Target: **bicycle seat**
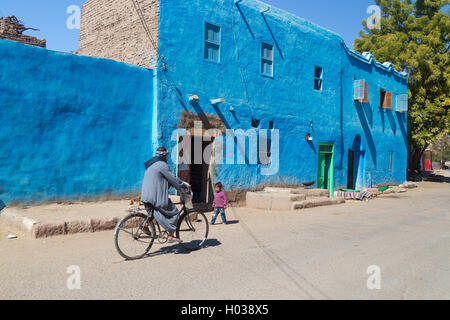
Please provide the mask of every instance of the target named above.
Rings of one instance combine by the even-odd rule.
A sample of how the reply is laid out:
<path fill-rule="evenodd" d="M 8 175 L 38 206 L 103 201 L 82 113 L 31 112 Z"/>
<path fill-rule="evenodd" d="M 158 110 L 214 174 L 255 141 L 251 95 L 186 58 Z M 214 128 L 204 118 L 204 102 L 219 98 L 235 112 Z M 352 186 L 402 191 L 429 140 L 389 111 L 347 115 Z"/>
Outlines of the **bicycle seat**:
<path fill-rule="evenodd" d="M 168 211 L 159 207 L 158 208 L 156 207 L 153 208 L 155 209 L 161 213 L 167 216 L 167 215 L 171 215 L 173 214 L 172 212 L 168 212 Z"/>
<path fill-rule="evenodd" d="M 140 202 L 142 203 L 140 204 L 146 206 L 144 207 L 149 207 L 149 209 L 154 210 L 155 208 L 155 206 L 153 204 L 149 203 Z"/>

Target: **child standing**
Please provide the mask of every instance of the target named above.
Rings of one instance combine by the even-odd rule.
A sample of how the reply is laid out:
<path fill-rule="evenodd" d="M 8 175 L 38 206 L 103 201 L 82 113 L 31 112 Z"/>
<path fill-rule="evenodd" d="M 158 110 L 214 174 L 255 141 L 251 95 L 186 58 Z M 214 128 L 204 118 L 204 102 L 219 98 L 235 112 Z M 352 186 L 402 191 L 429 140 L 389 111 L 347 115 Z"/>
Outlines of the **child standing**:
<path fill-rule="evenodd" d="M 221 218 L 224 224 L 228 224 L 227 223 L 225 212 L 225 209 L 227 205 L 227 198 L 225 193 L 223 190 L 223 186 L 221 182 L 219 182 L 215 184 L 214 202 L 213 201 L 214 209 L 214 214 L 212 218 L 211 224 L 214 225 L 219 214 L 221 215 Z"/>

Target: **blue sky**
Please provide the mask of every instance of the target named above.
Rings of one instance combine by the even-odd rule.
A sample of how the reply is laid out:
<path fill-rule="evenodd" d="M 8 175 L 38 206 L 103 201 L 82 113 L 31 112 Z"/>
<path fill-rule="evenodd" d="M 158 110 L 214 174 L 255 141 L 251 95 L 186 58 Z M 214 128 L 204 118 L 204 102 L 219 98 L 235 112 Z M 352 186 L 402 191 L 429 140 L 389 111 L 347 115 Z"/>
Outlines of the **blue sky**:
<path fill-rule="evenodd" d="M 69 16 L 66 12 L 69 5 L 76 5 L 81 6 L 85 0 L 5 0 L 1 0 L 0 5 L 0 16 L 16 15 L 26 26 L 40 29 L 40 32 L 27 31 L 26 34 L 33 35 L 38 37 L 47 39 L 47 45 L 48 49 L 68 52 L 77 50 L 78 46 L 78 30 L 69 30 L 65 24 Z M 368 6 L 375 4 L 373 0 L 281 0 L 263 0 L 265 2 L 285 10 L 319 25 L 341 35 L 349 47 L 353 49 L 353 42 L 362 28 L 361 22 L 370 15 L 366 13 Z"/>

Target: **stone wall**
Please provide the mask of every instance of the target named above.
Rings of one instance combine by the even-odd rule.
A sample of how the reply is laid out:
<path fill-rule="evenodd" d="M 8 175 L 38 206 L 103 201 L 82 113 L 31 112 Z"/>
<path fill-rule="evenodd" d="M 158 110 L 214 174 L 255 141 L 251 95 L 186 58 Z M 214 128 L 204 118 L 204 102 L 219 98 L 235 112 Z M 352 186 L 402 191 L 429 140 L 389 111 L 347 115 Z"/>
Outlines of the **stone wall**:
<path fill-rule="evenodd" d="M 156 53 L 158 41 L 158 26 L 159 0 L 136 0 L 142 12 L 156 48 L 153 46 L 136 9 L 131 0 L 87 0 L 82 8 L 82 16 L 80 30 L 78 54 L 115 60 L 148 68 L 153 68 L 156 61 Z"/>
<path fill-rule="evenodd" d="M 26 30 L 27 28 L 20 24 L 15 17 L 10 17 L 6 18 L 0 18 L 0 39 L 4 39 L 9 40 L 20 42 L 24 44 L 41 47 L 46 48 L 46 40 L 44 39 L 41 40 L 35 37 L 22 34 L 21 30 Z"/>

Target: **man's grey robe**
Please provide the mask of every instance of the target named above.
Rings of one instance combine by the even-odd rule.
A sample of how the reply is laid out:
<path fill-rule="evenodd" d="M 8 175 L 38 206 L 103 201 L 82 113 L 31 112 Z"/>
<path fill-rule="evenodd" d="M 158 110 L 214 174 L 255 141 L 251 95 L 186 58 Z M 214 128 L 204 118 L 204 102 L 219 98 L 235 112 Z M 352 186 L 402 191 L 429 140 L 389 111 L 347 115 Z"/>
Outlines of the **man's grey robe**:
<path fill-rule="evenodd" d="M 164 210 L 164 214 L 156 209 L 154 215 L 158 223 L 167 231 L 175 231 L 179 211 L 171 201 L 168 194 L 169 186 L 174 186 L 178 191 L 182 191 L 186 187 L 186 183 L 174 176 L 166 162 L 162 161 L 157 161 L 149 166 L 146 171 L 143 182 L 141 198 L 142 202 L 151 204 L 156 208 L 160 208 Z"/>

